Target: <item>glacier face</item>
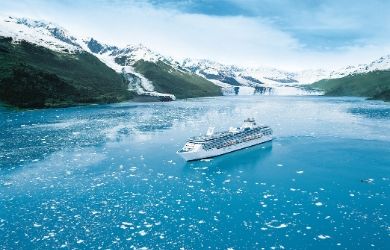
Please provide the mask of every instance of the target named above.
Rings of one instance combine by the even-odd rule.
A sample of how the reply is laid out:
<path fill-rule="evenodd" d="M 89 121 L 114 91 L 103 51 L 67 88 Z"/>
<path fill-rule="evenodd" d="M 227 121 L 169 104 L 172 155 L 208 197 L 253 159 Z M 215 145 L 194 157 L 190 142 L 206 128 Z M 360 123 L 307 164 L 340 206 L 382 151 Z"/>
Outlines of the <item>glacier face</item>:
<path fill-rule="evenodd" d="M 162 55 L 141 44 L 135 45 L 129 45 L 123 48 L 112 45 L 103 44 L 93 38 L 79 38 L 72 35 L 65 29 L 53 23 L 22 18 L 0 16 L 0 36 L 11 37 L 16 41 L 24 40 L 59 52 L 68 53 L 88 52 L 96 56 L 109 67 L 122 74 L 129 80 L 129 89 L 141 95 L 147 95 L 175 99 L 174 95 L 156 92 L 153 87 L 153 83 L 134 70 L 133 65 L 140 60 L 165 63 L 177 70 L 189 73 L 193 73 L 205 78 L 222 88 L 225 94 L 254 94 L 258 93 L 265 94 L 292 95 L 311 94 L 301 89 L 300 85 L 312 83 L 324 79 L 340 78 L 352 74 L 365 73 L 377 70 L 390 70 L 390 55 L 382 57 L 368 64 L 363 64 L 355 66 L 350 66 L 334 71 L 319 69 L 306 70 L 297 72 L 290 72 L 273 68 L 253 68 L 228 65 L 205 59 L 192 59 L 176 60 L 170 57 Z"/>

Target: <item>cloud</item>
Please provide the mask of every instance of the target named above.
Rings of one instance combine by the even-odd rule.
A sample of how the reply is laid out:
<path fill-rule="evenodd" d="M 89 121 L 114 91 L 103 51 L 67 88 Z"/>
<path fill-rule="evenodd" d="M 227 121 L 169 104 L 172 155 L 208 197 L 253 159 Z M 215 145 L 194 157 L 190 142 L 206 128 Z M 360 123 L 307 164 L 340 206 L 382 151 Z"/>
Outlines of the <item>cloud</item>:
<path fill-rule="evenodd" d="M 389 52 L 389 33 L 386 23 L 372 23 L 361 16 L 365 13 L 364 6 L 369 5 L 358 1 L 352 5 L 344 1 L 329 0 L 321 4 L 312 4 L 313 0 L 296 2 L 279 0 L 243 1 L 231 0 L 215 1 L 207 8 L 203 1 L 125 1 L 121 0 L 79 1 L 33 1 L 22 0 L 17 2 L 4 1 L 0 4 L 0 8 L 8 13 L 53 21 L 82 36 L 92 36 L 107 43 L 123 46 L 129 43 L 142 43 L 163 54 L 178 58 L 190 57 L 195 58 L 206 58 L 227 63 L 253 67 L 266 66 L 292 70 L 311 68 L 337 68 L 349 64 L 366 63 Z M 377 6 L 385 7 L 378 1 L 374 1 L 374 7 L 366 6 L 371 12 Z M 382 16 L 382 12 L 377 10 L 378 16 Z M 375 21 L 379 21 L 380 17 L 373 17 Z"/>

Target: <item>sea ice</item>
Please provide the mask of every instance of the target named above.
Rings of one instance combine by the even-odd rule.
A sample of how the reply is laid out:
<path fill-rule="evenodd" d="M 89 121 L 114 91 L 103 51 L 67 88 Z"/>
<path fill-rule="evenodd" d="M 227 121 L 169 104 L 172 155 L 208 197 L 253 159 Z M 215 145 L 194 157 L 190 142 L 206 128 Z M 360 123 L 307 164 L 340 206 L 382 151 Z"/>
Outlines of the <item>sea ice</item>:
<path fill-rule="evenodd" d="M 318 238 L 322 240 L 332 238 L 328 235 L 325 235 L 321 234 L 317 236 Z"/>
<path fill-rule="evenodd" d="M 279 221 L 275 220 L 272 220 L 272 221 L 265 223 L 265 225 L 271 228 L 279 229 L 288 227 L 288 224 L 282 223 L 278 225 L 273 225 Z"/>
<path fill-rule="evenodd" d="M 143 230 L 139 231 L 138 234 L 142 235 L 140 236 L 144 236 L 148 233 Z"/>

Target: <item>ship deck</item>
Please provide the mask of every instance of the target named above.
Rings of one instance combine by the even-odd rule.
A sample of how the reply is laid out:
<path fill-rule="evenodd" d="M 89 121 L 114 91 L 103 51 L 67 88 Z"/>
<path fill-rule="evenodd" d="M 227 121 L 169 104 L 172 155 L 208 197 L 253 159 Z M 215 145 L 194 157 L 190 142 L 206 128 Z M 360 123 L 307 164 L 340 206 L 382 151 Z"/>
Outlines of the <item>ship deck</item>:
<path fill-rule="evenodd" d="M 224 137 L 225 136 L 238 134 L 245 131 L 250 131 L 255 129 L 259 129 L 270 128 L 267 126 L 259 126 L 257 127 L 251 128 L 248 130 L 243 129 L 239 128 L 238 127 L 236 131 L 227 131 L 217 132 L 209 136 L 205 135 L 198 136 L 190 138 L 188 141 L 188 142 L 199 143 L 204 143 L 209 141 L 212 140 Z"/>

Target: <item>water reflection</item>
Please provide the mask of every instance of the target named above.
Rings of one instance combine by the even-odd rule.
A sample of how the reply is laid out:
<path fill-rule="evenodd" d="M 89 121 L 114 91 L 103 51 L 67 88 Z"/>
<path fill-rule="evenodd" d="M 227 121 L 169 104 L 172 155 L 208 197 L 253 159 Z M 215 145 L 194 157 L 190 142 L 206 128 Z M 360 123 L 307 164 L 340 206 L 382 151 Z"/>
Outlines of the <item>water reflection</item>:
<path fill-rule="evenodd" d="M 239 169 L 246 169 L 255 168 L 262 165 L 260 164 L 268 157 L 269 157 L 272 151 L 272 142 L 266 142 L 266 143 L 258 145 L 216 157 L 199 161 L 187 162 L 184 169 L 184 173 L 192 173 L 197 171 L 198 169 L 203 168 L 209 173 L 214 173 L 222 170 L 227 172 Z"/>

